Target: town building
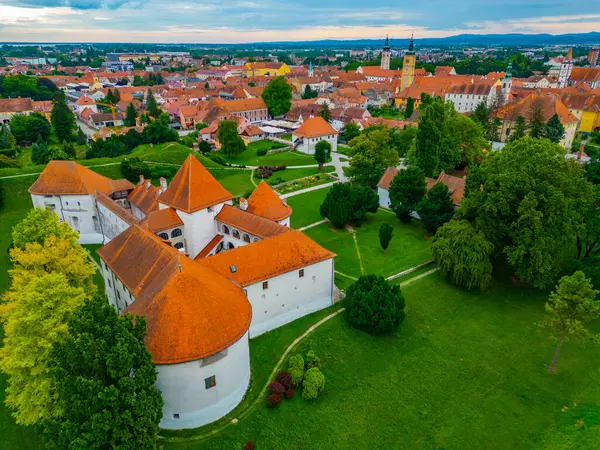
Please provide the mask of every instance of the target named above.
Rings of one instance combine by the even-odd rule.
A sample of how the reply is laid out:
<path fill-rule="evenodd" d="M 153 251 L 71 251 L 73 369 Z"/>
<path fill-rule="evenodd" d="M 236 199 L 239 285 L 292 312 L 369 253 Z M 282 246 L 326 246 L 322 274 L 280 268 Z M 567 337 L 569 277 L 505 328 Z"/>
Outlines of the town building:
<path fill-rule="evenodd" d="M 411 37 L 408 49 L 405 53 L 403 60 L 403 64 L 401 81 L 400 90 L 401 91 L 405 89 L 411 85 L 414 81 L 415 75 L 416 55 L 414 49 L 414 42 L 412 34 Z"/>
<path fill-rule="evenodd" d="M 325 120 L 319 116 L 308 118 L 299 128 L 298 128 L 292 132 L 292 144 L 297 150 L 307 154 L 314 154 L 316 144 L 321 141 L 325 140 L 330 143 L 332 152 L 337 151 L 337 137 L 339 133 Z"/>
<path fill-rule="evenodd" d="M 560 70 L 558 76 L 558 80 L 557 84 L 558 88 L 563 88 L 567 87 L 573 68 L 572 53 L 572 49 L 570 49 L 567 55 L 561 63 Z"/>
<path fill-rule="evenodd" d="M 391 53 L 388 39 L 387 35 L 386 38 L 382 53 L 381 54 L 381 59 L 380 68 L 383 70 L 389 70 L 390 68 Z"/>

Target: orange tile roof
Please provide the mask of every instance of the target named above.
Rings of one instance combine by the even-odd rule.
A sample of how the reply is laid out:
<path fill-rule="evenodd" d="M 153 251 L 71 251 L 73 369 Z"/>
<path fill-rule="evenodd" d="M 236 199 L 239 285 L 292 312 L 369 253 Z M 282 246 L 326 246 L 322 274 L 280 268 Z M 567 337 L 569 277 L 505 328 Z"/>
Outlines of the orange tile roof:
<path fill-rule="evenodd" d="M 108 209 L 114 213 L 123 220 L 130 225 L 135 223 L 139 220 L 131 214 L 131 213 L 120 206 L 113 200 L 105 194 L 101 192 L 96 191 L 95 196 L 97 201 L 102 204 Z"/>
<path fill-rule="evenodd" d="M 300 137 L 307 137 L 307 138 L 324 136 L 329 135 L 336 135 L 339 133 L 331 125 L 320 116 L 316 116 L 308 119 L 297 129 L 292 133 Z"/>
<path fill-rule="evenodd" d="M 94 105 L 96 104 L 93 100 L 88 97 L 84 95 L 83 95 L 74 103 L 79 106 L 84 105 Z"/>
<path fill-rule="evenodd" d="M 147 222 L 149 229 L 155 233 L 168 229 L 179 227 L 184 225 L 180 218 L 176 212 L 173 208 L 166 208 L 162 209 L 159 209 L 152 212 L 148 215 L 148 220 Z"/>
<path fill-rule="evenodd" d="M 245 99 L 240 99 L 225 101 L 222 105 L 227 111 L 231 113 L 236 112 L 240 112 L 256 110 L 261 110 L 268 109 L 262 98 L 247 98 Z"/>
<path fill-rule="evenodd" d="M 180 254 L 177 250 L 163 243 L 155 236 L 135 224 L 97 251 L 100 256 L 136 299 L 123 313 L 145 316 L 147 323 L 146 346 L 152 355 L 153 362 L 157 364 L 172 364 L 197 360 L 217 353 L 229 347 L 240 339 L 248 330 L 251 320 L 251 307 L 242 289 L 222 276 Z"/>
<path fill-rule="evenodd" d="M 397 77 L 401 77 L 402 73 L 400 70 L 394 70 L 382 69 L 376 66 L 363 66 L 361 68 L 363 75 L 367 77 L 390 78 Z"/>
<path fill-rule="evenodd" d="M 242 286 L 248 286 L 267 279 L 323 261 L 334 258 L 335 254 L 317 244 L 300 231 L 295 230 L 277 236 L 208 257 L 198 262 Z M 231 273 L 231 266 L 235 266 L 237 272 Z"/>
<path fill-rule="evenodd" d="M 426 177 L 426 190 L 428 191 L 434 186 L 438 183 L 442 183 L 446 185 L 451 195 L 451 199 L 455 205 L 459 205 L 464 196 L 464 193 L 466 180 L 467 179 L 446 174 L 443 170 L 438 177 L 437 180 L 432 178 Z"/>
<path fill-rule="evenodd" d="M 542 114 L 542 119 L 545 123 L 555 114 L 557 113 L 562 123 L 576 123 L 579 121 L 560 100 L 557 95 L 551 94 L 531 94 L 526 97 L 514 103 L 509 104 L 499 109 L 496 115 L 498 118 L 508 120 L 515 120 L 517 116 L 522 115 L 529 123 L 531 115 L 536 108 L 539 108 Z"/>
<path fill-rule="evenodd" d="M 128 198 L 129 202 L 136 207 L 143 213 L 147 215 L 153 211 L 158 210 L 158 203 L 159 189 L 151 184 L 150 180 L 143 180 L 137 184 L 133 190 L 129 193 Z"/>
<path fill-rule="evenodd" d="M 11 113 L 28 112 L 34 110 L 34 104 L 31 98 L 10 98 L 8 99 L 0 99 L 0 112 L 5 113 Z"/>
<path fill-rule="evenodd" d="M 50 161 L 46 166 L 38 178 L 28 191 L 30 194 L 45 195 L 84 195 L 88 194 L 93 195 L 97 191 L 107 194 L 111 194 L 117 191 L 133 189 L 135 186 L 126 180 L 112 180 L 97 173 L 73 161 Z"/>
<path fill-rule="evenodd" d="M 215 220 L 226 224 L 256 236 L 263 238 L 267 238 L 279 235 L 291 230 L 287 227 L 279 224 L 275 222 L 239 209 L 229 205 L 225 205 L 215 218 Z"/>
<path fill-rule="evenodd" d="M 252 214 L 274 221 L 279 221 L 288 218 L 292 213 L 292 208 L 284 202 L 274 190 L 263 180 L 259 184 L 248 199 L 248 207 L 247 211 Z"/>
<path fill-rule="evenodd" d="M 223 236 L 221 235 L 216 235 L 198 254 L 194 259 L 197 260 L 201 259 L 205 257 L 223 240 Z"/>
<path fill-rule="evenodd" d="M 227 191 L 198 160 L 194 155 L 189 155 L 165 191 L 159 197 L 159 202 L 167 205 L 184 212 L 191 213 L 233 199 L 232 194 Z"/>
<path fill-rule="evenodd" d="M 387 168 L 378 183 L 377 186 L 383 189 L 389 190 L 392 181 L 394 177 L 398 174 L 398 170 L 395 168 Z"/>
<path fill-rule="evenodd" d="M 600 68 L 592 68 L 574 67 L 569 78 L 570 81 L 577 82 L 592 83 L 597 82 L 600 78 Z"/>

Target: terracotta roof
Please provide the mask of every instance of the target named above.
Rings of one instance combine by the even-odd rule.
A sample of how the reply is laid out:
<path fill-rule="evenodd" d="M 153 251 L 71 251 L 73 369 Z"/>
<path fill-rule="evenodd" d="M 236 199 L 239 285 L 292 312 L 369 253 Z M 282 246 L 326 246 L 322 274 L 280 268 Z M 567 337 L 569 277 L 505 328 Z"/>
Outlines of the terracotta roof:
<path fill-rule="evenodd" d="M 224 188 L 220 184 L 198 160 L 194 155 L 189 155 L 165 191 L 159 197 L 160 202 L 179 210 L 190 213 L 230 200 L 234 197 Z"/>
<path fill-rule="evenodd" d="M 379 181 L 377 185 L 377 187 L 379 187 L 386 190 L 389 190 L 392 181 L 394 177 L 398 174 L 398 170 L 395 168 L 387 168 Z"/>
<path fill-rule="evenodd" d="M 74 103 L 79 106 L 84 105 L 95 105 L 96 103 L 90 98 L 84 95 L 83 95 Z"/>
<path fill-rule="evenodd" d="M 247 332 L 251 321 L 251 307 L 242 289 L 222 276 L 180 254 L 177 250 L 163 243 L 155 236 L 135 224 L 97 251 L 100 256 L 136 299 L 123 313 L 145 316 L 147 323 L 146 346 L 152 355 L 153 362 L 157 364 L 172 364 L 197 360 L 217 353 L 231 346 Z"/>
<path fill-rule="evenodd" d="M 562 123 L 576 123 L 579 121 L 569 110 L 556 95 L 550 94 L 546 95 L 540 94 L 531 94 L 526 97 L 514 103 L 509 104 L 504 107 L 499 109 L 496 115 L 499 118 L 507 120 L 515 120 L 517 116 L 522 115 L 529 123 L 532 112 L 538 107 L 542 114 L 542 119 L 545 123 L 555 114 L 557 113 Z"/>
<path fill-rule="evenodd" d="M 129 202 L 140 210 L 143 214 L 148 215 L 153 211 L 158 210 L 158 203 L 159 189 L 151 184 L 150 180 L 143 180 L 137 184 L 133 190 L 129 193 L 128 198 Z"/>
<path fill-rule="evenodd" d="M 268 109 L 262 98 L 247 98 L 245 99 L 241 99 L 225 101 L 220 106 L 224 107 L 227 111 L 231 113 L 236 112 L 241 112 L 255 110 L 261 110 Z"/>
<path fill-rule="evenodd" d="M 382 69 L 376 66 L 363 66 L 361 68 L 363 75 L 367 77 L 390 78 L 397 77 L 401 77 L 402 72 L 398 70 L 392 70 Z"/>
<path fill-rule="evenodd" d="M 301 232 L 293 230 L 277 236 L 208 257 L 198 262 L 242 286 L 248 286 L 264 280 L 326 260 L 333 258 L 335 254 L 322 247 Z M 231 270 L 231 266 L 235 266 L 235 274 Z"/>
<path fill-rule="evenodd" d="M 132 215 L 131 213 L 120 206 L 113 200 L 105 194 L 101 192 L 96 191 L 95 196 L 98 202 L 102 204 L 115 214 L 122 219 L 127 223 L 131 225 L 137 222 L 137 218 Z"/>
<path fill-rule="evenodd" d="M 194 259 L 197 260 L 201 259 L 205 257 L 223 240 L 223 236 L 221 235 L 216 235 L 198 254 Z"/>
<path fill-rule="evenodd" d="M 32 186 L 28 190 L 29 194 L 48 195 L 65 195 L 69 194 L 76 195 L 94 194 L 97 191 L 107 194 L 111 194 L 117 191 L 133 189 L 135 186 L 126 180 L 112 180 L 97 173 L 73 161 L 50 161 Z"/>
<path fill-rule="evenodd" d="M 465 178 L 458 177 L 446 174 L 445 172 L 441 172 L 436 182 L 441 182 L 447 186 L 451 194 L 451 197 L 455 205 L 459 204 L 464 196 L 464 192 L 466 180 Z"/>
<path fill-rule="evenodd" d="M 254 125 L 251 125 L 243 130 L 240 134 L 240 135 L 251 136 L 256 136 L 263 135 L 264 133 L 260 128 Z"/>
<path fill-rule="evenodd" d="M 278 223 L 239 209 L 229 205 L 225 205 L 215 218 L 215 220 L 226 224 L 256 236 L 263 238 L 267 238 L 279 235 L 291 231 L 288 227 L 278 224 Z"/>
<path fill-rule="evenodd" d="M 162 209 L 159 209 L 152 212 L 148 215 L 148 220 L 147 222 L 149 229 L 155 233 L 168 229 L 179 227 L 184 225 L 180 218 L 176 212 L 173 208 L 166 208 Z"/>
<path fill-rule="evenodd" d="M 491 85 L 486 82 L 474 82 L 472 83 L 463 83 L 458 85 L 454 85 L 450 87 L 447 91 L 447 93 L 458 94 L 477 95 L 481 96 L 490 94 Z"/>
<path fill-rule="evenodd" d="M 247 211 L 252 214 L 274 221 L 278 221 L 288 218 L 292 213 L 292 208 L 284 202 L 274 190 L 263 180 L 252 193 L 248 199 L 248 207 Z"/>
<path fill-rule="evenodd" d="M 0 99 L 0 112 L 5 113 L 15 113 L 33 111 L 33 102 L 31 98 L 9 98 L 7 99 Z"/>
<path fill-rule="evenodd" d="M 597 82 L 600 78 L 600 68 L 584 68 L 576 67 L 572 69 L 572 71 L 569 80 L 575 82 L 592 83 Z"/>
<path fill-rule="evenodd" d="M 307 120 L 297 129 L 292 133 L 300 137 L 309 137 L 307 138 L 329 135 L 336 135 L 339 133 L 331 125 L 320 116 L 316 116 L 311 118 Z"/>

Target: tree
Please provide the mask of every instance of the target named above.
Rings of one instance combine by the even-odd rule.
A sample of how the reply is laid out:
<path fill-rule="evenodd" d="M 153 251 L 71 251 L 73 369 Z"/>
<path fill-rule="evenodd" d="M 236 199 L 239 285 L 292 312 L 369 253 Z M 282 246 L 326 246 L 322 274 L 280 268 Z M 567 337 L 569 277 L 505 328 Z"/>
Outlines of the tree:
<path fill-rule="evenodd" d="M 576 162 L 564 160 L 565 151 L 560 146 L 549 141 L 526 137 L 506 145 L 503 150 L 485 159 L 477 173 L 479 189 L 471 188 L 461 203 L 460 216 L 474 221 L 476 228 L 484 233 L 487 239 L 495 245 L 497 251 L 505 254 L 509 264 L 520 279 L 542 289 L 556 282 L 565 264 L 571 263 L 577 255 L 573 247 L 577 243 L 576 235 L 585 223 L 587 211 L 594 197 L 593 186 L 584 177 L 584 169 Z"/>
<path fill-rule="evenodd" d="M 131 103 L 127 106 L 126 111 L 126 116 L 124 122 L 125 126 L 130 127 L 134 127 L 136 124 L 136 119 L 138 115 L 134 105 Z"/>
<path fill-rule="evenodd" d="M 478 104 L 476 108 L 470 116 L 473 121 L 480 124 L 484 130 L 489 131 L 490 125 L 490 110 L 487 106 L 486 102 L 483 101 Z"/>
<path fill-rule="evenodd" d="M 76 140 L 78 145 L 83 145 L 87 144 L 88 140 L 87 136 L 80 127 L 78 127 L 77 132 L 77 138 Z"/>
<path fill-rule="evenodd" d="M 412 115 L 414 111 L 414 107 L 415 103 L 414 99 L 410 96 L 407 100 L 406 106 L 403 115 L 404 119 L 409 119 Z"/>
<path fill-rule="evenodd" d="M 146 109 L 150 116 L 156 118 L 160 117 L 160 109 L 157 104 L 156 100 L 151 89 L 147 89 L 146 105 Z"/>
<path fill-rule="evenodd" d="M 58 140 L 61 142 L 65 141 L 69 142 L 73 139 L 73 135 L 76 125 L 75 118 L 66 101 L 66 96 L 62 90 L 58 90 L 54 93 L 53 104 L 51 115 L 51 123 Z"/>
<path fill-rule="evenodd" d="M 600 291 L 594 290 L 589 280 L 582 271 L 577 271 L 573 275 L 562 277 L 554 292 L 551 293 L 545 308 L 548 314 L 543 320 L 540 325 L 550 331 L 552 337 L 557 343 L 553 358 L 548 368 L 548 372 L 553 373 L 563 343 L 571 339 L 582 341 L 588 340 L 598 342 L 600 335 L 584 327 L 589 322 L 600 317 L 600 301 L 595 300 Z"/>
<path fill-rule="evenodd" d="M 302 398 L 305 400 L 313 400 L 317 398 L 319 393 L 320 393 L 324 390 L 325 382 L 325 377 L 317 367 L 314 367 L 307 370 L 304 376 L 302 384 Z"/>
<path fill-rule="evenodd" d="M 356 137 L 360 135 L 360 131 L 359 126 L 352 122 L 349 122 L 344 126 L 343 137 L 346 142 L 349 142 Z"/>
<path fill-rule="evenodd" d="M 71 286 L 66 276 L 61 273 L 42 273 L 22 283 L 21 277 L 13 275 L 12 289 L 4 295 L 4 302 L 0 307 L 0 316 L 4 329 L 4 345 L 0 350 L 0 369 L 9 375 L 5 402 L 12 410 L 17 423 L 24 425 L 30 425 L 59 416 L 62 411 L 55 401 L 53 390 L 55 385 L 45 364 L 53 345 L 65 338 L 68 334 L 67 323 L 72 312 L 84 302 L 85 294 L 83 288 Z"/>
<path fill-rule="evenodd" d="M 376 130 L 366 131 L 351 141 L 350 146 L 350 153 L 352 158 L 346 172 L 349 177 L 357 184 L 374 188 L 377 184 L 387 167 L 396 167 L 399 163 L 399 158 L 398 153 L 391 145 L 390 135 L 387 130 L 375 129 Z"/>
<path fill-rule="evenodd" d="M 372 274 L 362 276 L 348 288 L 345 300 L 346 304 L 345 319 L 354 327 L 370 334 L 379 334 L 386 333 L 396 330 L 405 317 L 405 300 L 399 285 L 392 285 L 382 277 Z"/>
<path fill-rule="evenodd" d="M 454 216 L 454 207 L 450 192 L 445 184 L 438 182 L 428 191 L 427 196 L 421 199 L 417 206 L 417 212 L 423 224 L 429 233 L 434 234 L 440 226 L 449 221 Z"/>
<path fill-rule="evenodd" d="M 511 134 L 509 138 L 509 142 L 512 142 L 518 139 L 525 137 L 527 133 L 527 124 L 523 116 L 520 115 L 516 117 L 514 130 Z"/>
<path fill-rule="evenodd" d="M 299 354 L 291 356 L 289 360 L 288 371 L 292 379 L 292 385 L 296 386 L 300 385 L 304 377 L 304 369 L 305 365 L 303 357 Z"/>
<path fill-rule="evenodd" d="M 228 156 L 233 156 L 242 153 L 246 148 L 243 139 L 238 134 L 236 122 L 224 120 L 224 121 L 219 122 L 218 129 L 218 137 L 222 152 Z"/>
<path fill-rule="evenodd" d="M 0 149 L 5 150 L 10 150 L 15 149 L 17 145 L 15 137 L 5 124 L 3 124 L 0 130 Z"/>
<path fill-rule="evenodd" d="M 431 241 L 431 248 L 434 260 L 440 268 L 441 272 L 455 284 L 469 290 L 476 289 L 485 289 L 489 284 L 491 280 L 492 266 L 491 257 L 494 247 L 486 238 L 484 234 L 476 230 L 472 224 L 465 220 L 459 221 L 449 221 L 440 227 Z"/>
<path fill-rule="evenodd" d="M 46 117 L 37 112 L 27 115 L 17 114 L 12 117 L 10 123 L 10 128 L 18 145 L 26 145 L 27 143 L 34 142 L 40 137 L 45 143 L 50 135 L 50 125 Z"/>
<path fill-rule="evenodd" d="M 70 142 L 64 141 L 62 144 L 62 152 L 70 159 L 77 159 L 76 151 L 74 145 Z"/>
<path fill-rule="evenodd" d="M 198 146 L 198 150 L 202 153 L 204 154 L 212 151 L 212 145 L 208 142 L 204 140 L 200 140 Z"/>
<path fill-rule="evenodd" d="M 329 160 L 331 152 L 331 144 L 325 140 L 321 140 L 315 145 L 315 149 L 314 158 L 318 163 L 319 167 L 319 171 L 322 171 L 323 165 L 325 163 Z"/>
<path fill-rule="evenodd" d="M 105 102 L 109 104 L 115 104 L 116 102 L 116 100 L 112 90 L 109 88 L 107 91 L 107 93 L 104 99 Z"/>
<path fill-rule="evenodd" d="M 12 236 L 13 247 L 24 250 L 27 244 L 32 243 L 42 244 L 49 236 L 71 238 L 77 239 L 78 237 L 75 231 L 65 222 L 60 222 L 58 216 L 53 212 L 47 209 L 41 208 L 35 208 L 30 210 L 25 219 L 13 227 Z"/>
<path fill-rule="evenodd" d="M 378 235 L 381 247 L 386 252 L 388 248 L 393 236 L 393 228 L 390 224 L 386 223 L 382 223 L 379 228 Z"/>
<path fill-rule="evenodd" d="M 37 142 L 32 145 L 31 159 L 34 164 L 43 164 L 47 161 L 48 149 L 40 137 Z"/>
<path fill-rule="evenodd" d="M 176 131 L 169 126 L 170 122 L 169 116 L 165 113 L 161 113 L 159 117 L 146 126 L 143 131 L 143 137 L 146 142 L 152 144 L 176 141 L 178 140 L 178 135 Z"/>
<path fill-rule="evenodd" d="M 448 119 L 447 130 L 452 147 L 458 148 L 460 157 L 458 163 L 463 167 L 469 166 L 480 161 L 483 157 L 484 153 L 491 151 L 491 147 L 484 135 L 483 127 L 470 118 L 459 114 L 454 114 Z"/>
<path fill-rule="evenodd" d="M 371 189 L 349 183 L 336 183 L 327 194 L 320 208 L 321 215 L 329 220 L 337 228 L 343 228 L 348 222 L 352 221 L 359 227 L 367 212 L 375 213 L 378 208 L 378 197 Z"/>
<path fill-rule="evenodd" d="M 283 76 L 272 78 L 263 90 L 262 97 L 268 109 L 269 114 L 274 117 L 283 115 L 289 111 L 291 107 L 292 91 L 291 87 Z"/>
<path fill-rule="evenodd" d="M 149 179 L 151 176 L 151 169 L 149 165 L 144 161 L 137 157 L 131 157 L 129 158 L 125 158 L 121 163 L 121 172 L 125 178 L 133 183 L 137 183 L 140 179 L 140 175 L 143 175 L 144 177 Z"/>
<path fill-rule="evenodd" d="M 325 121 L 329 122 L 331 119 L 331 112 L 329 106 L 327 102 L 326 102 L 322 104 L 322 108 L 320 112 L 319 111 L 319 116 L 323 118 Z"/>
<path fill-rule="evenodd" d="M 533 103 L 528 126 L 529 130 L 529 136 L 533 138 L 540 138 L 544 137 L 544 129 L 545 125 L 543 121 L 543 113 L 540 104 L 534 104 Z"/>
<path fill-rule="evenodd" d="M 146 322 L 144 317 L 120 316 L 101 296 L 96 296 L 73 314 L 69 324 L 69 335 L 53 349 L 48 366 L 56 387 L 58 402 L 62 411 L 60 419 L 51 422 L 47 428 L 49 444 L 55 448 L 122 448 L 155 449 L 159 430 L 158 424 L 162 416 L 163 399 L 155 386 L 157 371 L 145 346 Z"/>
<path fill-rule="evenodd" d="M 307 84 L 302 95 L 302 99 L 310 99 L 318 97 L 318 91 L 312 89 L 310 85 Z"/>
<path fill-rule="evenodd" d="M 555 143 L 559 143 L 564 137 L 565 133 L 565 129 L 560 120 L 559 116 L 555 113 L 548 121 L 544 127 L 543 132 L 543 137 L 544 137 Z"/>
<path fill-rule="evenodd" d="M 425 194 L 426 190 L 426 183 L 425 178 L 421 169 L 415 166 L 411 166 L 407 168 L 400 170 L 391 182 L 389 192 L 391 209 L 395 212 L 398 218 L 404 222 L 408 222 L 411 220 L 410 213 L 416 210 L 417 206 Z"/>
<path fill-rule="evenodd" d="M 204 87 L 206 89 L 210 89 L 210 83 L 209 85 L 208 81 L 206 81 Z"/>

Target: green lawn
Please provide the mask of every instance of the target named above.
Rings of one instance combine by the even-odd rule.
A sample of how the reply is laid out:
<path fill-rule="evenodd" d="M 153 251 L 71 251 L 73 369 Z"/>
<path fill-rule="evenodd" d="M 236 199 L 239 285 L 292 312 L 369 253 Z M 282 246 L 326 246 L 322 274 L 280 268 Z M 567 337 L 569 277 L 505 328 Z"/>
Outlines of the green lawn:
<path fill-rule="evenodd" d="M 237 169 L 227 169 L 211 168 L 210 172 L 223 186 L 226 189 L 235 196 L 239 196 L 254 188 L 255 187 L 251 180 L 251 170 Z"/>
<path fill-rule="evenodd" d="M 205 167 L 220 167 L 217 163 L 181 144 L 174 142 L 158 144 L 153 145 L 145 144 L 137 147 L 129 154 L 134 157 L 138 157 L 145 161 L 159 163 L 182 165 L 189 154 L 194 154 Z"/>
<path fill-rule="evenodd" d="M 468 293 L 452 286 L 436 273 L 404 287 L 408 314 L 397 332 L 384 336 L 371 336 L 350 327 L 339 315 L 316 330 L 300 344 L 300 350 L 313 349 L 321 359 L 323 372 L 326 378 L 325 392 L 314 403 L 305 402 L 298 394 L 291 400 L 284 400 L 278 409 L 269 409 L 264 405 L 221 433 L 204 441 L 165 442 L 165 449 L 232 449 L 239 443 L 254 440 L 257 449 L 476 449 L 597 448 L 598 441 L 589 441 L 593 446 L 574 447 L 564 440 L 562 447 L 545 447 L 548 432 L 565 417 L 563 407 L 574 403 L 597 405 L 600 400 L 598 361 L 600 354 L 598 347 L 570 343 L 563 348 L 557 375 L 549 375 L 544 368 L 553 354 L 553 343 L 536 325 L 544 313 L 546 293 L 496 283 L 488 292 Z M 273 365 L 279 349 L 286 345 L 279 338 L 293 341 L 293 333 L 277 330 L 277 339 L 269 339 L 271 333 L 251 341 L 253 371 Z M 299 335 L 294 323 L 283 328 L 293 327 Z"/>
<path fill-rule="evenodd" d="M 280 148 L 281 144 L 266 140 L 254 142 L 247 146 L 246 150 L 240 154 L 233 156 L 227 156 L 223 155 L 227 162 L 238 165 L 255 166 L 277 166 L 281 165 L 292 166 L 312 165 L 317 164 L 313 156 L 304 154 L 296 151 L 285 151 L 262 156 L 258 156 L 256 152 L 260 149 L 265 149 L 269 150 L 273 148 Z"/>
<path fill-rule="evenodd" d="M 317 167 L 309 167 L 305 168 L 300 168 L 286 169 L 282 171 L 273 172 L 273 174 L 266 180 L 270 185 L 274 185 L 306 177 L 320 173 Z M 327 166 L 323 168 L 323 173 L 329 173 L 334 171 L 336 169 L 332 166 Z M 254 179 L 256 183 L 260 182 L 261 178 L 257 176 L 257 172 L 255 170 Z"/>
<path fill-rule="evenodd" d="M 288 198 L 288 204 L 292 207 L 291 226 L 293 228 L 300 228 L 324 219 L 320 214 L 319 209 L 327 194 L 330 188 L 323 188 Z"/>

